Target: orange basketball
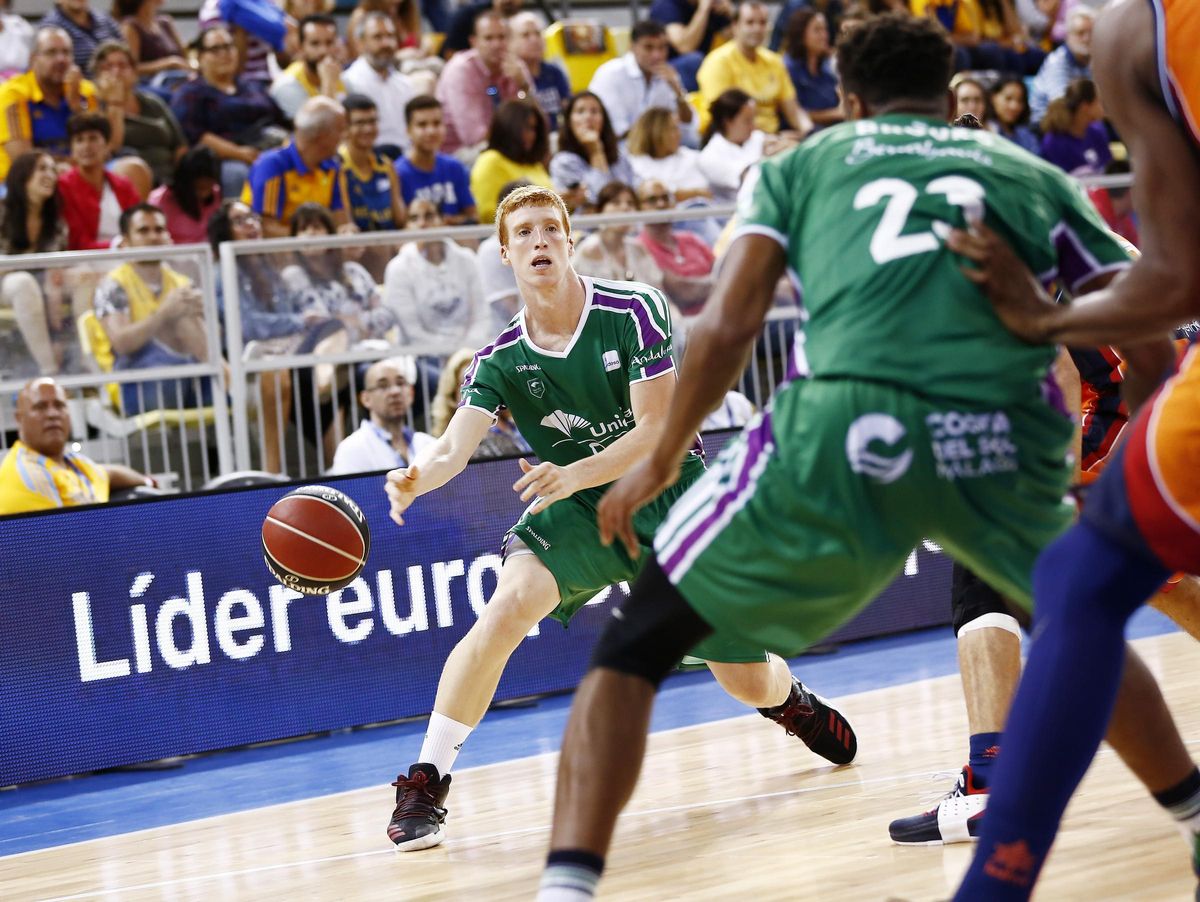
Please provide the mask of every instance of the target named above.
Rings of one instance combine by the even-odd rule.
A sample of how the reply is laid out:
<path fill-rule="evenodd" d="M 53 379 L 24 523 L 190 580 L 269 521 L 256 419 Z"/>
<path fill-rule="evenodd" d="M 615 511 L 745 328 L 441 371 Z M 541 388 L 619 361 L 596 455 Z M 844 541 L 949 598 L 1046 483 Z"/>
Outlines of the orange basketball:
<path fill-rule="evenodd" d="M 363 570 L 370 547 L 369 527 L 361 509 L 343 492 L 324 486 L 307 486 L 290 492 L 271 507 L 262 526 L 262 548 L 267 567 L 282 584 L 305 594 L 324 595 L 348 585 Z"/>

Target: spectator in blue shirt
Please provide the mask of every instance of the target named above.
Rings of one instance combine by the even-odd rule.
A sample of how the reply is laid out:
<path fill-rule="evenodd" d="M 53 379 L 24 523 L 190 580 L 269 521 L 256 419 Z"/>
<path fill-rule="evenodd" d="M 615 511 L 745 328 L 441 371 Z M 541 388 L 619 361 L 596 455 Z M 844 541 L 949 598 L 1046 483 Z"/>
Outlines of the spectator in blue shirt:
<path fill-rule="evenodd" d="M 470 176 L 465 166 L 455 158 L 438 152 L 445 138 L 442 104 L 431 95 L 420 95 L 406 105 L 406 120 L 411 149 L 395 163 L 405 207 L 410 206 L 415 199 L 429 200 L 437 206 L 445 223 L 451 225 L 476 222 L 477 216 L 476 204 L 470 189 Z"/>
<path fill-rule="evenodd" d="M 1051 102 L 1043 119 L 1043 136 L 1041 148 L 1043 158 L 1072 174 L 1100 174 L 1112 159 L 1107 128 L 1103 122 L 1104 110 L 1094 83 L 1086 78 L 1071 82 L 1063 96 Z"/>
<path fill-rule="evenodd" d="M 818 128 L 838 123 L 843 120 L 838 92 L 838 79 L 833 66 L 829 27 L 825 15 L 811 7 L 803 7 L 793 13 L 786 30 L 784 62 L 796 91 L 796 101 Z"/>
<path fill-rule="evenodd" d="M 109 15 L 89 9 L 88 0 L 59 0 L 52 10 L 39 21 L 38 28 L 55 27 L 64 29 L 71 38 L 75 63 L 82 72 L 87 72 L 94 52 L 99 43 L 107 40 L 123 42 L 123 36 L 118 25 Z"/>
<path fill-rule="evenodd" d="M 566 74 L 558 63 L 545 61 L 546 44 L 540 20 L 535 13 L 523 12 L 514 16 L 510 21 L 512 49 L 520 60 L 525 63 L 533 79 L 537 103 L 545 114 L 551 132 L 557 131 L 564 104 L 572 94 Z"/>
<path fill-rule="evenodd" d="M 691 93 L 698 90 L 696 74 L 704 57 L 712 48 L 714 39 L 720 34 L 728 34 L 735 13 L 729 0 L 654 0 L 648 17 L 664 25 L 671 50 L 671 64 L 679 73 L 685 90 Z"/>
<path fill-rule="evenodd" d="M 1069 84 L 1078 79 L 1091 79 L 1091 45 L 1095 14 L 1090 8 L 1075 5 L 1068 16 L 1067 25 L 1067 37 L 1065 43 L 1047 56 L 1034 78 L 1030 97 L 1031 119 L 1035 125 L 1040 124 L 1050 102 L 1064 94 Z"/>
<path fill-rule="evenodd" d="M 992 87 L 991 94 L 992 116 L 986 124 L 992 131 L 1012 141 L 1031 153 L 1040 154 L 1040 141 L 1028 124 L 1030 114 L 1027 89 L 1023 79 L 1016 77 L 1004 77 Z"/>

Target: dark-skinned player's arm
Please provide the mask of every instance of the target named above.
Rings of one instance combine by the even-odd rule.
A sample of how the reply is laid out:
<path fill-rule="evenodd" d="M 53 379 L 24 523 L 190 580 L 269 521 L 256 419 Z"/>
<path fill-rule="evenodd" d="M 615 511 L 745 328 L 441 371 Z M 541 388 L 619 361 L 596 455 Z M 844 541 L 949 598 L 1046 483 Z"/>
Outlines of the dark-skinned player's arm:
<path fill-rule="evenodd" d="M 1097 24 L 1093 40 L 1093 55 L 1112 64 L 1097 68 L 1095 76 L 1107 110 L 1127 144 L 1136 178 L 1134 197 L 1142 243 L 1142 258 L 1104 289 L 1080 297 L 1070 306 L 1054 306 L 1026 270 L 1012 270 L 1000 237 L 984 226 L 951 234 L 950 248 L 979 263 L 982 269 L 969 275 L 985 288 L 1006 326 L 1021 338 L 1034 343 L 1058 342 L 1074 346 L 1120 345 L 1123 353 L 1134 353 L 1131 346 L 1143 339 L 1156 338 L 1195 317 L 1200 301 L 1200 254 L 1196 253 L 1196 237 L 1200 231 L 1200 155 L 1166 109 L 1158 85 L 1151 6 L 1141 0 L 1123 0 L 1110 6 Z"/>
<path fill-rule="evenodd" d="M 1156 390 L 1174 366 L 1176 355 L 1174 341 L 1165 333 L 1159 332 L 1145 341 L 1113 344 L 1113 347 L 1125 362 L 1124 378 L 1120 384 L 1120 392 L 1131 415 Z M 1080 293 L 1081 297 L 1098 294 L 1106 289 L 1119 275 L 1104 273 L 1083 284 Z"/>
<path fill-rule="evenodd" d="M 635 559 L 641 550 L 631 521 L 634 513 L 677 479 L 680 465 L 708 413 L 717 407 L 742 370 L 774 299 L 775 286 L 786 264 L 784 249 L 773 237 L 749 232 L 734 240 L 722 265 L 714 292 L 689 331 L 687 351 L 672 405 L 654 450 L 620 479 L 605 495 L 597 511 L 601 538 L 606 545 L 618 537 Z"/>

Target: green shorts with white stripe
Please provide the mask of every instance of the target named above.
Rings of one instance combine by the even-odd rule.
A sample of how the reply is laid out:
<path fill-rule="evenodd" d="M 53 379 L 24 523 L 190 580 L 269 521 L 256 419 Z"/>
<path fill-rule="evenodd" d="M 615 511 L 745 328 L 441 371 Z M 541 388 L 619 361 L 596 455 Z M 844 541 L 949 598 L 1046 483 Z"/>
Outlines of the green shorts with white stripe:
<path fill-rule="evenodd" d="M 813 379 L 790 382 L 778 391 L 769 411 L 754 420 L 673 508 L 656 535 L 655 550 L 659 565 L 695 610 L 725 638 L 745 640 L 784 655 L 795 654 L 823 638 L 873 600 L 900 571 L 909 553 L 924 537 L 934 540 L 1005 596 L 1029 606 L 1032 567 L 1039 552 L 1070 523 L 1074 510 L 1065 497 L 1071 472 L 1066 459 L 1072 421 L 1034 392 L 1028 401 L 1000 409 L 920 396 L 895 385 L 851 379 Z"/>

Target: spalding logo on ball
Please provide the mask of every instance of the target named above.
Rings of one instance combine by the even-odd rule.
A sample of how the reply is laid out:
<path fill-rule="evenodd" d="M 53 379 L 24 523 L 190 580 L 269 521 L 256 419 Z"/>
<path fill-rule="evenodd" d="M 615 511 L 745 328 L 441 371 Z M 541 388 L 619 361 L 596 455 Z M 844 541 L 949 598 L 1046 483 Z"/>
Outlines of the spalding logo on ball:
<path fill-rule="evenodd" d="M 318 485 L 299 488 L 287 494 L 271 507 L 262 526 L 262 549 L 268 569 L 285 586 L 308 595 L 324 595 L 345 587 L 357 577 L 364 567 L 370 547 L 369 527 L 361 509 L 345 494 L 333 488 Z"/>

